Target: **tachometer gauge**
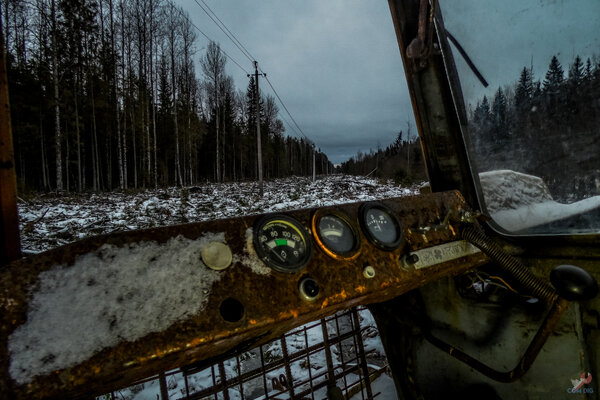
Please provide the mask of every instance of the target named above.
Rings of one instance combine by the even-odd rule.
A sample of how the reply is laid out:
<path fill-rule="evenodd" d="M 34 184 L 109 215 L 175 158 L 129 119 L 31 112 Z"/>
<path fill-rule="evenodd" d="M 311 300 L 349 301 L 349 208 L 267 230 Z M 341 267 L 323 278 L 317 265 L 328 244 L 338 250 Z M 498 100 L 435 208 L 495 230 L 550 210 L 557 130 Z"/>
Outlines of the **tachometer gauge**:
<path fill-rule="evenodd" d="M 358 232 L 352 226 L 345 214 L 335 211 L 317 211 L 313 217 L 312 226 L 317 243 L 321 246 L 326 253 L 334 258 L 341 259 L 350 259 L 357 255 L 359 244 Z"/>
<path fill-rule="evenodd" d="M 254 247 L 258 255 L 268 266 L 277 271 L 282 272 L 293 273 L 303 268 L 308 262 L 312 254 L 312 248 L 308 233 L 300 223 L 292 217 L 281 215 L 267 217 L 259 221 L 254 230 Z"/>
<path fill-rule="evenodd" d="M 362 206 L 360 210 L 360 223 L 364 233 L 369 241 L 376 246 L 384 250 L 393 250 L 398 247 L 402 240 L 402 231 L 399 222 L 390 209 L 381 203 L 369 203 Z"/>

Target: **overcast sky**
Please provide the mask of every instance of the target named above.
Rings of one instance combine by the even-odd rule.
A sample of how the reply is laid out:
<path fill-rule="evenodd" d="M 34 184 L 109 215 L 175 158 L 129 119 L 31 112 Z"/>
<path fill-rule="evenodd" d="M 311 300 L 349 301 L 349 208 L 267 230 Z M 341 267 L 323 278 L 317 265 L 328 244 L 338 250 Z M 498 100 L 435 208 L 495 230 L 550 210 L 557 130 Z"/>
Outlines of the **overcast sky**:
<path fill-rule="evenodd" d="M 388 4 L 384 0 L 204 0 L 247 48 L 266 73 L 304 133 L 336 163 L 343 162 L 360 151 L 367 152 L 380 146 L 384 147 L 393 142 L 400 130 L 405 131 L 409 122 L 415 135 L 414 119 Z M 515 83 L 523 66 L 533 66 L 535 78 L 542 81 L 552 55 L 557 54 L 566 72 L 575 55 L 598 56 L 600 52 L 600 37 L 589 33 L 600 31 L 600 0 L 442 0 L 441 4 L 446 26 L 460 42 L 490 84 L 489 89 L 484 89 L 458 54 L 456 60 L 467 104 L 472 106 L 485 94 L 491 97 L 498 87 Z M 209 36 L 219 42 L 224 50 L 248 71 L 252 71 L 252 64 L 216 26 L 194 0 L 176 0 L 190 15 L 195 24 Z M 249 78 L 230 60 L 227 65 L 228 73 L 234 77 L 236 87 L 245 91 Z M 201 56 L 207 43 L 206 39 L 198 34 L 196 61 Z M 272 93 L 263 80 L 261 91 Z M 286 125 L 287 135 L 295 134 Z M 292 123 L 281 108 L 281 115 Z"/>
<path fill-rule="evenodd" d="M 359 151 L 368 152 L 371 148 L 384 147 L 393 142 L 400 130 L 406 131 L 409 120 L 414 136 L 416 131 L 400 55 L 387 1 L 343 0 L 259 0 L 204 0 L 257 60 L 304 133 L 336 163 L 344 161 Z M 194 23 L 210 37 L 219 42 L 222 48 L 248 71 L 252 71 L 252 64 L 219 29 L 193 0 L 176 0 L 190 15 Z M 227 61 L 227 72 L 234 77 L 236 87 L 245 91 L 249 79 L 233 62 Z M 207 43 L 206 39 L 198 34 L 196 61 L 201 56 Z M 271 94 L 270 87 L 261 82 L 261 91 Z M 292 124 L 282 108 L 280 113 Z M 293 135 L 292 131 L 286 126 L 286 134 Z"/>

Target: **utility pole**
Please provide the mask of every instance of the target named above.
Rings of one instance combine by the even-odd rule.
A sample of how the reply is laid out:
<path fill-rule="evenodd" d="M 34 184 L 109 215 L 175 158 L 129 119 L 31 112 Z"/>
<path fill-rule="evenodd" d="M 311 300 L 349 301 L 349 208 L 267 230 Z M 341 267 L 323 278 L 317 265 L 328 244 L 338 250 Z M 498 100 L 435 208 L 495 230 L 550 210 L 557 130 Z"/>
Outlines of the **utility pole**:
<path fill-rule="evenodd" d="M 257 155 L 259 187 L 259 195 L 262 197 L 264 193 L 263 186 L 262 149 L 261 141 L 260 122 L 260 112 L 259 108 L 260 104 L 260 97 L 258 77 L 260 75 L 266 76 L 266 74 L 258 74 L 258 62 L 254 60 L 255 74 L 255 95 L 256 119 L 257 141 Z"/>
<path fill-rule="evenodd" d="M 410 129 L 410 124 L 407 120 L 407 178 L 410 179 L 410 138 L 411 134 Z"/>
<path fill-rule="evenodd" d="M 315 157 L 316 153 L 315 146 L 314 143 L 312 147 L 313 153 L 313 168 L 312 181 L 315 182 L 316 180 L 316 164 Z"/>

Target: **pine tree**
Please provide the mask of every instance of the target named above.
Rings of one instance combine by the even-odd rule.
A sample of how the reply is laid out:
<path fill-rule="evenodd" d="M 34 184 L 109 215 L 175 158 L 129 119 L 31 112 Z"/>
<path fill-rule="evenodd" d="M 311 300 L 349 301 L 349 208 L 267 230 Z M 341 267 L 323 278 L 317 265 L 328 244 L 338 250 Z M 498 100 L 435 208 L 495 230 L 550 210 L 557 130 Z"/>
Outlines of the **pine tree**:
<path fill-rule="evenodd" d="M 556 56 L 553 56 L 549 65 L 549 68 L 545 76 L 543 83 L 543 92 L 551 94 L 557 94 L 564 79 L 564 72 L 561 65 Z"/>
<path fill-rule="evenodd" d="M 569 68 L 568 79 L 569 84 L 573 86 L 579 86 L 583 82 L 585 75 L 583 63 L 578 54 L 573 63 Z"/>
<path fill-rule="evenodd" d="M 593 70 L 591 61 L 589 57 L 588 57 L 586 61 L 585 72 L 585 79 L 587 80 L 591 80 L 593 76 Z"/>
<path fill-rule="evenodd" d="M 500 87 L 499 87 L 495 94 L 492 105 L 491 109 L 492 119 L 494 127 L 500 129 L 505 127 L 506 120 L 507 114 L 507 102 L 504 93 Z"/>
<path fill-rule="evenodd" d="M 475 110 L 474 120 L 480 125 L 484 125 L 482 124 L 489 122 L 490 118 L 490 107 L 489 102 L 486 95 L 484 96 L 481 103 L 478 104 Z"/>
<path fill-rule="evenodd" d="M 403 131 L 401 130 L 400 130 L 395 140 L 391 146 L 393 147 L 393 154 L 394 154 L 399 151 L 400 148 L 402 144 Z"/>
<path fill-rule="evenodd" d="M 246 93 L 247 115 L 247 119 L 246 123 L 248 132 L 256 132 L 256 114 L 255 91 L 255 83 L 254 76 L 251 74 L 250 78 Z M 263 119 L 264 109 L 264 102 L 262 96 L 259 100 L 259 109 L 261 121 Z"/>
<path fill-rule="evenodd" d="M 531 71 L 524 66 L 519 79 L 519 80 L 515 89 L 514 102 L 516 110 L 520 112 L 528 111 L 529 107 L 533 94 L 534 89 L 533 85 L 533 81 Z"/>

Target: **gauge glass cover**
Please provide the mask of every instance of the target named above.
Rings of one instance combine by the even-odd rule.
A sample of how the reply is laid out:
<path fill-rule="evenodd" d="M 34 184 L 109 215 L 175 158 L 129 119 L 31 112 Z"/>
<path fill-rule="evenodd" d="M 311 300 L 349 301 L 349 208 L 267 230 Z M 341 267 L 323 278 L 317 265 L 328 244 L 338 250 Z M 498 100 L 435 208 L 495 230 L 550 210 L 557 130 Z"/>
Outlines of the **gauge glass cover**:
<path fill-rule="evenodd" d="M 400 244 L 402 237 L 399 223 L 390 210 L 385 206 L 381 204 L 364 206 L 361 213 L 361 225 L 368 239 L 375 245 L 385 250 L 393 250 Z"/>
<path fill-rule="evenodd" d="M 341 256 L 346 255 L 354 250 L 356 246 L 356 238 L 354 232 L 347 222 L 340 217 L 332 214 L 328 214 L 320 218 L 318 226 L 318 234 L 324 246 L 332 252 Z"/>
<path fill-rule="evenodd" d="M 299 222 L 290 217 L 284 216 L 275 216 L 262 221 L 255 230 L 254 241 L 254 246 L 261 259 L 270 267 L 278 271 L 292 273 L 297 271 L 304 267 L 311 257 L 312 247 L 306 231 Z"/>

